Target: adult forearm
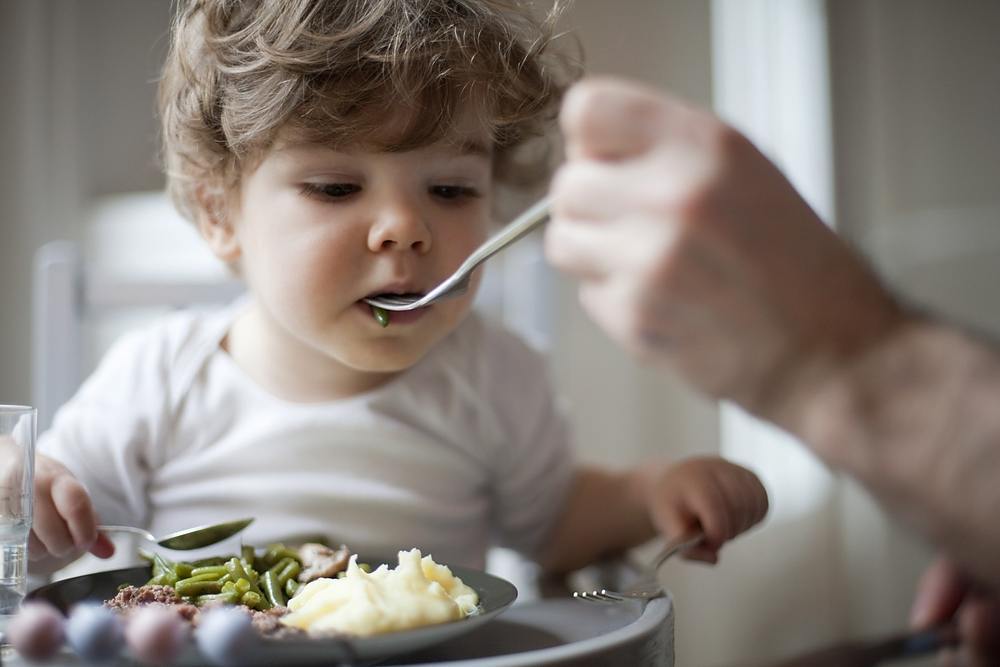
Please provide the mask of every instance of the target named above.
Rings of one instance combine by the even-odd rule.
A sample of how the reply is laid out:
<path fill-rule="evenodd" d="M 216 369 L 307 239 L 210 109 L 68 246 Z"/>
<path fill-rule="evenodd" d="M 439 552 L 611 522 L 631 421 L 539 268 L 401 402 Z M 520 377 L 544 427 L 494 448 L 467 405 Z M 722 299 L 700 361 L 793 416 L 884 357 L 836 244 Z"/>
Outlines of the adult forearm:
<path fill-rule="evenodd" d="M 990 342 L 941 323 L 914 316 L 873 347 L 843 367 L 804 401 L 798 410 L 784 416 L 785 426 L 802 438 L 827 462 L 861 480 L 884 504 L 949 553 L 971 573 L 1000 589 L 1000 349 Z"/>

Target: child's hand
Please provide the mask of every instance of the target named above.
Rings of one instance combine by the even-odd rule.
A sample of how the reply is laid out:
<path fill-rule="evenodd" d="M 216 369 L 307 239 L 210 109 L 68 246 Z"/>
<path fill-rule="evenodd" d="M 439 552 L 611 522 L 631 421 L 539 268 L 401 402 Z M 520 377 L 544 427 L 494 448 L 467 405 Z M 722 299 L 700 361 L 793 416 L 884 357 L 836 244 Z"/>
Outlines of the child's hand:
<path fill-rule="evenodd" d="M 719 550 L 725 542 L 744 532 L 763 519 L 768 509 L 768 499 L 766 491 L 756 475 L 749 470 L 716 457 L 691 458 L 668 468 L 657 479 L 649 500 L 650 516 L 657 530 L 668 538 L 676 538 L 700 529 L 705 537 L 702 543 L 684 551 L 682 555 L 687 559 L 717 563 Z"/>
<path fill-rule="evenodd" d="M 97 532 L 98 521 L 89 496 L 83 486 L 61 463 L 42 455 L 37 455 L 35 465 L 35 496 L 33 526 L 29 542 L 29 558 L 39 570 L 50 572 L 66 565 L 88 551 L 101 558 L 110 557 L 114 552 L 114 546 L 106 536 Z"/>

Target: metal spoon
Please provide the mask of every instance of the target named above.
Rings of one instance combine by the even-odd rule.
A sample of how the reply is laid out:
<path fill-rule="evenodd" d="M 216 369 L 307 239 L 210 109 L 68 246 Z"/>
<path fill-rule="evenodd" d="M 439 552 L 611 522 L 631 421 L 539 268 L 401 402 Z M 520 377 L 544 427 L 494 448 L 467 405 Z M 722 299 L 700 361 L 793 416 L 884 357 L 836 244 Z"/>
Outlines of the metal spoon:
<path fill-rule="evenodd" d="M 527 209 L 514 220 L 491 237 L 472 253 L 452 275 L 425 294 L 380 295 L 363 299 L 369 305 L 389 311 L 407 311 L 427 306 L 440 299 L 459 295 L 466 291 L 472 272 L 482 263 L 504 248 L 518 240 L 548 219 L 550 203 L 550 198 L 546 196 Z"/>
<path fill-rule="evenodd" d="M 103 532 L 124 532 L 134 534 L 165 548 L 176 550 L 189 550 L 205 547 L 219 542 L 238 533 L 253 522 L 252 518 L 238 520 L 196 527 L 175 532 L 159 538 L 144 529 L 130 526 L 112 525 L 99 525 L 98 529 Z"/>

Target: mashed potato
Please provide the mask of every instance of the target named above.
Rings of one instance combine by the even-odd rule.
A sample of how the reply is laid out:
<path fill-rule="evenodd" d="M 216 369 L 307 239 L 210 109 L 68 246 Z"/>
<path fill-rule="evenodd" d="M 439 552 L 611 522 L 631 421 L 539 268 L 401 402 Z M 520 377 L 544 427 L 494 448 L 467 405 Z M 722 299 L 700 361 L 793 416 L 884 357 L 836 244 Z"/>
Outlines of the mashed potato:
<path fill-rule="evenodd" d="M 344 577 L 339 579 L 323 578 L 310 582 L 288 602 L 289 613 L 280 620 L 285 624 L 315 634 L 336 632 L 362 636 L 373 635 L 462 619 L 477 610 L 478 594 L 451 573 L 448 567 L 435 563 L 430 555 L 422 558 L 418 548 L 398 553 L 399 566 L 391 570 L 385 564 L 368 574 L 356 562 L 356 555 L 352 556 Z"/>

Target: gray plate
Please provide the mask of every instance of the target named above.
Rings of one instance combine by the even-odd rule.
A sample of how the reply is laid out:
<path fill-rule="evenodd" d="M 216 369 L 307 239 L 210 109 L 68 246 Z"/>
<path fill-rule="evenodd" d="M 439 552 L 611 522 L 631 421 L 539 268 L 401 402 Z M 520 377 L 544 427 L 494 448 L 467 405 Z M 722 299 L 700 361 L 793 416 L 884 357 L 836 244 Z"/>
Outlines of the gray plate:
<path fill-rule="evenodd" d="M 491 620 L 510 606 L 517 597 L 516 588 L 506 580 L 480 571 L 449 565 L 453 573 L 479 594 L 481 612 L 458 621 L 371 637 L 336 639 L 289 639 L 264 641 L 259 651 L 255 651 L 253 664 L 281 665 L 336 664 L 365 664 L 420 650 L 462 635 Z M 48 601 L 65 612 L 73 604 L 84 600 L 99 601 L 112 598 L 122 584 L 142 585 L 150 576 L 149 566 L 131 568 L 101 572 L 62 580 L 39 588 L 29 594 L 28 598 Z M 205 663 L 192 644 L 178 660 L 181 665 L 200 665 Z"/>

